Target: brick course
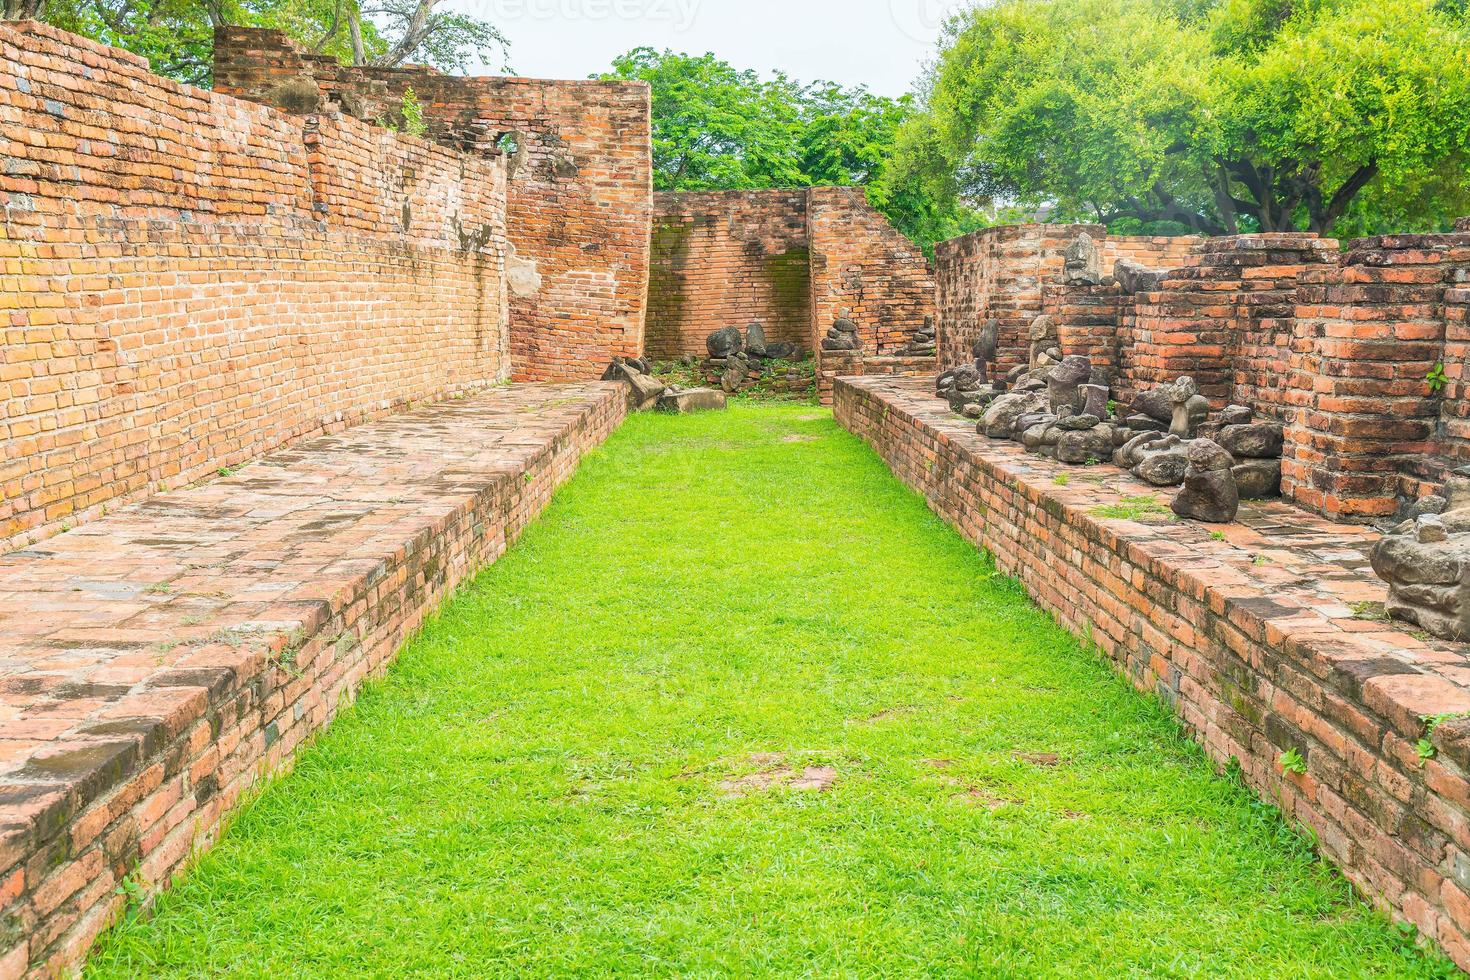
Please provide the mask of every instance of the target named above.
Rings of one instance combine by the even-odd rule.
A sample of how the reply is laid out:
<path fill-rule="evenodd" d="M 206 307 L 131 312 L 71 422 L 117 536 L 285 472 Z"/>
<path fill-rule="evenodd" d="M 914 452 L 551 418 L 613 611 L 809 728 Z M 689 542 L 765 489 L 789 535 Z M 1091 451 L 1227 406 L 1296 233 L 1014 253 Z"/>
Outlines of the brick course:
<path fill-rule="evenodd" d="M 6 342 L 0 352 L 0 441 L 6 448 L 0 476 L 0 547 L 22 545 L 163 487 L 178 487 L 307 434 L 335 430 L 411 402 L 443 397 L 504 380 L 508 372 L 504 161 L 473 157 L 336 116 L 297 118 L 152 76 L 141 59 L 35 24 L 0 25 L 0 274 L 0 315 Z"/>
<path fill-rule="evenodd" d="M 510 159 L 507 221 L 513 250 L 510 340 L 515 380 L 580 380 L 598 378 L 612 356 L 633 356 L 643 352 L 653 206 L 650 95 L 646 82 L 552 81 L 509 77 L 451 77 L 424 67 L 389 69 L 343 67 L 332 59 L 305 52 L 278 31 L 229 27 L 216 33 L 215 89 L 254 101 L 269 102 L 277 85 L 296 79 L 312 79 L 332 105 L 346 104 L 364 119 L 394 118 L 410 86 L 422 105 L 430 139 L 476 155 L 500 156 L 502 137 L 511 137 L 519 151 Z"/>
<path fill-rule="evenodd" d="M 1235 758 L 1248 785 L 1314 831 L 1320 851 L 1379 906 L 1435 941 L 1462 967 L 1470 967 L 1470 718 L 1445 721 L 1433 731 L 1434 758 L 1421 759 L 1414 745 L 1425 733 L 1424 716 L 1470 711 L 1470 672 L 1464 646 L 1419 639 L 1393 625 L 1355 617 L 1353 604 L 1383 600 L 1386 588 L 1368 571 L 1363 553 L 1377 537 L 1365 528 L 1334 524 L 1282 503 L 1249 503 L 1222 542 L 1196 522 L 1142 523 L 1096 516 L 1096 507 L 1155 490 L 1108 466 L 1096 479 L 1057 487 L 1052 478 L 1067 467 L 979 435 L 929 394 L 924 381 L 863 378 L 836 382 L 837 421 L 870 443 L 903 481 L 925 495 L 931 507 L 971 541 L 992 553 L 1000 570 L 1018 578 L 1035 601 L 1072 632 L 1096 643 L 1139 688 L 1161 696 L 1219 765 Z M 1300 775 L 1281 771 L 1280 756 L 1289 749 L 1301 753 L 1308 771 Z"/>

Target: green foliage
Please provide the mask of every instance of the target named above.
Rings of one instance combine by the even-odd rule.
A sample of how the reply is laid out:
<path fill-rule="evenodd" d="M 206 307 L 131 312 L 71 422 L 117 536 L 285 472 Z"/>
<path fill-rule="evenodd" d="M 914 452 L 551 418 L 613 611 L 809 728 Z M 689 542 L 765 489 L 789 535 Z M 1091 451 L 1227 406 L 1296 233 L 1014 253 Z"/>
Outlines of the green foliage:
<path fill-rule="evenodd" d="M 965 976 L 1424 977 L 1451 973 L 1372 912 L 1275 811 L 1215 771 L 1170 715 L 1044 616 L 1019 587 L 896 480 L 875 454 L 818 408 L 737 403 L 727 414 L 631 417 L 558 493 L 547 515 L 428 622 L 389 671 L 300 751 L 292 773 L 267 785 L 149 916 L 125 921 L 105 936 L 88 969 L 91 977 Z M 816 765 L 835 769 L 835 784 L 804 792 L 778 780 Z"/>
<path fill-rule="evenodd" d="M 946 31 L 939 60 L 923 87 L 919 110 L 902 127 L 881 194 L 918 193 L 932 201 L 1045 211 L 1054 218 L 1100 221 L 1129 232 L 1344 231 L 1438 229 L 1470 207 L 1470 29 L 1463 11 L 1426 0 L 1200 0 L 1002 0 L 961 14 Z"/>
<path fill-rule="evenodd" d="M 403 121 L 403 132 L 416 137 L 422 137 L 427 133 L 428 127 L 424 117 L 423 108 L 412 87 L 408 87 L 402 97 L 399 111 Z"/>
<path fill-rule="evenodd" d="M 1447 384 L 1447 378 L 1443 362 L 1439 362 L 1427 374 L 1425 379 L 1429 388 L 1432 393 L 1437 394 L 1441 393 Z"/>
<path fill-rule="evenodd" d="M 1304 758 L 1299 751 L 1293 748 L 1282 753 L 1278 761 L 1283 772 L 1299 775 L 1307 773 L 1307 766 Z"/>
<path fill-rule="evenodd" d="M 657 190 L 751 189 L 779 187 L 869 184 L 881 174 L 895 133 L 908 110 L 908 99 L 893 99 L 823 81 L 805 85 L 778 72 L 768 79 L 751 70 L 738 69 L 711 54 L 691 55 L 640 47 L 614 60 L 614 70 L 602 78 L 641 80 L 651 85 L 655 184 Z"/>

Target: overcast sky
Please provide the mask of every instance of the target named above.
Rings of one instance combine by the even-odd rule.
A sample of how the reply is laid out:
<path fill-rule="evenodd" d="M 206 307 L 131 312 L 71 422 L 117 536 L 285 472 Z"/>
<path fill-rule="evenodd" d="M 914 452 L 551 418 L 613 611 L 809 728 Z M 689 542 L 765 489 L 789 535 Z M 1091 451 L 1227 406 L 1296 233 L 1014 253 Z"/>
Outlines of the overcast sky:
<path fill-rule="evenodd" d="M 613 56 L 642 45 L 699 54 L 709 51 L 741 68 L 779 69 L 804 82 L 822 78 L 850 85 L 864 84 L 877 93 L 895 96 L 908 92 L 924 61 L 931 58 L 941 25 L 949 12 L 966 5 L 967 0 L 450 0 L 447 5 L 496 23 L 511 41 L 510 64 L 517 75 L 551 78 L 581 78 L 609 69 Z"/>

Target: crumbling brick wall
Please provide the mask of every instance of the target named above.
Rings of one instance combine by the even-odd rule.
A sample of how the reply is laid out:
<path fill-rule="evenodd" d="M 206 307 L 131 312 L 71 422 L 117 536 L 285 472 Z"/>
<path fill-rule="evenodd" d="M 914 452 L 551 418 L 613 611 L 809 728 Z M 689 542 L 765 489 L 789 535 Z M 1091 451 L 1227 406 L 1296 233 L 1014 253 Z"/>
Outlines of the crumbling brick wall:
<path fill-rule="evenodd" d="M 918 329 L 935 314 L 935 284 L 933 274 L 921 250 L 867 202 L 865 189 L 850 187 L 818 187 L 810 190 L 808 212 L 812 260 L 811 284 L 812 348 L 820 348 L 820 340 L 838 318 L 845 317 L 857 323 L 863 352 L 877 356 L 896 355 L 911 342 Z"/>
<path fill-rule="evenodd" d="M 310 78 L 328 102 L 366 119 L 395 119 L 406 90 L 411 87 L 423 108 L 431 140 L 473 153 L 509 155 L 508 209 L 512 369 L 516 380 L 574 380 L 598 377 L 611 357 L 643 352 L 653 203 L 650 98 L 647 83 L 446 76 L 427 68 L 384 69 L 343 67 L 330 58 L 309 55 L 277 31 L 230 27 L 216 34 L 215 89 L 255 101 L 273 103 L 283 82 Z"/>
<path fill-rule="evenodd" d="M 1418 473 L 1433 481 L 1441 455 L 1463 454 L 1467 408 L 1463 341 L 1457 308 L 1451 335 L 1447 300 L 1460 301 L 1453 287 L 1470 272 L 1470 233 L 1381 237 L 1354 241 L 1340 265 L 1322 267 L 1304 275 L 1295 314 L 1302 347 L 1293 360 L 1294 385 L 1303 403 L 1288 429 L 1283 461 L 1283 494 L 1300 505 L 1341 520 L 1364 520 L 1389 516 L 1400 508 L 1401 477 Z M 1446 386 L 1435 393 L 1426 376 L 1441 362 L 1445 365 Z"/>
<path fill-rule="evenodd" d="M 1199 245 L 1189 266 L 1175 271 L 1155 292 L 1136 295 L 1131 317 L 1121 332 L 1122 362 L 1120 389 L 1126 397 L 1186 375 L 1192 376 L 1217 407 L 1230 402 L 1249 404 L 1267 415 L 1284 421 L 1292 402 L 1289 379 L 1298 281 L 1310 269 L 1336 263 L 1336 242 L 1308 234 L 1273 234 L 1220 237 Z"/>
<path fill-rule="evenodd" d="M 341 427 L 409 402 L 440 397 L 503 380 L 508 370 L 504 161 L 483 159 L 330 115 L 313 122 L 152 76 L 143 60 L 34 23 L 0 25 L 0 264 L 6 336 L 0 359 L 4 468 L 0 472 L 0 546 L 21 546 L 128 499 L 196 480 L 302 436 Z"/>
<path fill-rule="evenodd" d="M 656 193 L 645 351 L 650 358 L 671 359 L 686 355 L 706 356 L 706 337 L 717 329 L 735 325 L 743 330 L 752 320 L 762 323 L 768 342 L 790 342 L 802 350 L 811 349 L 810 270 L 807 224 L 807 191 L 779 190 Z"/>
<path fill-rule="evenodd" d="M 1031 322 L 1044 312 L 1056 315 L 1063 332 L 1073 328 L 1082 346 L 1104 358 L 1112 357 L 1108 333 L 1117 331 L 1125 306 L 1107 291 L 1063 291 L 1061 285 L 1065 249 L 1082 233 L 1088 233 L 1100 247 L 1102 271 L 1109 275 L 1118 259 L 1129 258 L 1151 268 L 1169 269 L 1185 265 L 1198 237 L 1107 236 L 1104 226 L 1089 224 L 1022 224 L 992 227 L 936 245 L 940 350 L 940 365 L 946 369 L 970 360 L 983 323 L 992 318 L 1000 323 L 998 363 L 1002 372 L 1026 362 L 1029 351 L 1027 336 Z"/>

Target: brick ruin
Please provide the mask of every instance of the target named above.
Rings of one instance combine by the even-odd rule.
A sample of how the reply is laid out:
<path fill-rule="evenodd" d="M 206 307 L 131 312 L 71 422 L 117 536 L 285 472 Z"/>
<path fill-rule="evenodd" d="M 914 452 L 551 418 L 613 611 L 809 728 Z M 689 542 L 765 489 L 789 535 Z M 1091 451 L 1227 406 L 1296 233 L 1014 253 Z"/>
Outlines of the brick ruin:
<path fill-rule="evenodd" d="M 325 108 L 370 121 L 396 119 L 405 92 L 411 88 L 422 105 L 428 138 L 474 157 L 508 157 L 507 215 L 512 375 L 517 381 L 580 380 L 599 378 L 611 356 L 637 356 L 643 349 L 650 244 L 652 157 L 648 86 L 642 82 L 550 81 L 520 78 L 447 76 L 425 67 L 387 69 L 342 67 L 333 59 L 306 53 L 278 31 L 234 27 L 221 29 L 216 36 L 215 87 L 218 92 L 270 105 L 282 102 L 291 85 L 306 80 L 316 86 Z"/>
<path fill-rule="evenodd" d="M 32 24 L 0 27 L 0 123 L 3 289 L 7 334 L 0 379 L 5 392 L 0 542 L 17 547 L 96 516 L 124 501 L 185 484 L 306 435 L 334 431 L 416 401 L 449 396 L 507 379 L 509 372 L 505 163 L 403 138 L 344 116 L 298 118 L 154 77 L 143 60 Z"/>
<path fill-rule="evenodd" d="M 933 273 L 921 251 L 868 204 L 862 189 L 827 187 L 811 189 L 656 193 L 649 295 L 648 357 L 659 359 L 705 356 L 707 337 L 716 330 L 760 321 L 769 343 L 787 342 L 816 357 L 821 400 L 830 402 L 832 379 L 838 375 L 933 373 L 935 358 L 907 353 L 920 329 L 935 316 Z M 857 324 L 858 352 L 823 351 L 822 337 L 840 317 Z"/>
<path fill-rule="evenodd" d="M 702 355 L 709 332 L 759 319 L 770 338 L 814 352 L 822 398 L 912 486 L 1068 628 L 1095 641 L 1137 685 L 1165 699 L 1218 763 L 1237 760 L 1248 783 L 1317 833 L 1321 850 L 1379 905 L 1470 965 L 1470 649 L 1359 611 L 1389 598 L 1365 556 L 1382 541 L 1370 522 L 1399 516 L 1470 461 L 1470 218 L 1452 234 L 1380 237 L 1350 243 L 1286 234 L 1200 239 L 1112 237 L 1100 226 L 1030 224 L 989 229 L 939 245 L 933 267 L 852 188 L 653 195 L 648 90 L 639 83 L 448 77 L 426 69 L 346 69 L 263 30 L 220 31 L 216 93 L 153 77 L 142 60 L 33 23 L 0 24 L 0 297 L 4 303 L 0 590 L 25 608 L 0 633 L 0 976 L 53 973 L 77 963 L 121 907 L 116 884 L 135 867 L 162 888 L 256 780 L 275 770 L 391 657 L 430 607 L 503 550 L 630 407 L 621 385 L 596 381 L 613 357 Z M 933 397 L 933 374 L 967 362 L 993 322 L 997 368 L 1026 365 L 1038 316 L 1051 317 L 1056 348 L 1105 369 L 1120 400 L 1189 374 L 1213 407 L 1242 403 L 1283 429 L 1281 499 L 1254 503 L 1223 531 L 1109 515 L 1149 487 L 1109 466 L 1067 485 L 1060 464 L 987 439 Z M 1108 272 L 1122 258 L 1156 271 L 1137 284 L 1066 282 L 1066 252 L 1086 232 Z M 385 129 L 411 86 L 426 110 L 425 140 Z M 1463 531 L 1451 511 L 1420 526 L 1422 542 Z M 823 349 L 840 320 L 858 349 Z M 937 356 L 923 353 L 926 319 L 937 329 Z"/>
<path fill-rule="evenodd" d="M 1470 243 L 1466 233 L 1380 237 L 1353 242 L 1344 252 L 1336 241 L 1307 234 L 1246 235 L 1208 240 L 1111 238 L 1097 225 L 1024 225 L 990 229 L 939 245 L 937 269 L 941 367 L 967 362 L 982 323 L 993 318 L 999 326 L 997 362 L 1002 370 L 1026 363 L 1028 326 L 1039 314 L 1053 317 L 1062 350 L 1082 354 L 1113 373 L 1115 397 L 1122 403 L 1185 374 L 1193 377 L 1216 408 L 1240 403 L 1286 426 L 1282 492 L 1289 502 L 1337 520 L 1364 521 L 1391 517 L 1470 460 L 1470 406 L 1465 359 Z M 1062 282 L 1062 252 L 1082 232 L 1098 240 L 1105 270 L 1125 257 L 1160 272 L 1159 281 L 1131 295 L 1116 284 L 1067 285 Z M 1437 392 L 1425 379 L 1441 363 L 1446 383 Z"/>

